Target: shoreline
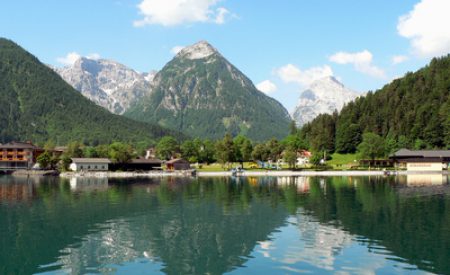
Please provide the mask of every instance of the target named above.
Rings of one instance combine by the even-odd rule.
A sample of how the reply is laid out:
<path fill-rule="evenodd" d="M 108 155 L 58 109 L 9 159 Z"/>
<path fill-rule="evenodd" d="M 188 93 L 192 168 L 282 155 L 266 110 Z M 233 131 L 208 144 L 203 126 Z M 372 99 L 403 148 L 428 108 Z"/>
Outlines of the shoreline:
<path fill-rule="evenodd" d="M 434 172 L 426 171 L 421 172 L 396 171 L 371 171 L 367 170 L 361 171 L 330 171 L 332 170 L 324 171 L 247 171 L 234 174 L 230 171 L 206 172 L 208 171 L 192 173 L 192 170 L 187 170 L 185 171 L 161 171 L 139 172 L 62 172 L 59 176 L 64 178 L 83 177 L 114 178 L 132 178 L 141 177 L 145 178 L 164 177 L 228 177 L 232 176 L 247 177 L 258 177 L 271 176 L 275 177 L 298 176 L 326 176 L 324 177 L 333 176 L 387 176 L 394 175 L 439 174 L 448 175 L 449 171 Z"/>

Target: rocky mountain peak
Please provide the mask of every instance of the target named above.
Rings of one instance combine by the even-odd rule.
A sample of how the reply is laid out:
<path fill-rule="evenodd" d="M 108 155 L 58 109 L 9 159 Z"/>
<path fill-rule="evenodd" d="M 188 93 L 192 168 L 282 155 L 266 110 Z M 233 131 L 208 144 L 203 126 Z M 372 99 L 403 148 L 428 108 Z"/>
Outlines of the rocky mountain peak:
<path fill-rule="evenodd" d="M 53 68 L 62 78 L 85 96 L 99 105 L 109 110 L 114 113 L 121 114 L 138 100 L 151 91 L 151 83 L 156 73 L 155 72 L 145 73 L 139 73 L 132 69 L 124 65 L 112 60 L 102 59 L 93 59 L 85 57 L 80 57 L 73 65 L 62 68 Z"/>
<path fill-rule="evenodd" d="M 184 48 L 179 52 L 177 56 L 180 57 L 184 57 L 192 60 L 197 59 L 201 59 L 206 58 L 218 52 L 215 48 L 206 41 L 202 40 L 190 46 L 188 46 Z"/>
<path fill-rule="evenodd" d="M 314 81 L 309 88 L 303 91 L 300 96 L 296 107 L 292 115 L 298 126 L 300 127 L 311 121 L 320 114 L 325 113 L 332 114 L 335 110 L 340 111 L 344 105 L 361 95 L 347 88 L 335 78 L 331 76 Z"/>
<path fill-rule="evenodd" d="M 335 85 L 340 87 L 344 87 L 345 86 L 334 77 L 332 76 L 328 76 L 323 78 L 322 78 L 315 81 L 310 85 L 310 88 L 314 88 L 319 86 L 330 85 Z"/>
<path fill-rule="evenodd" d="M 282 137 L 287 134 L 290 120 L 289 114 L 280 103 L 257 90 L 252 81 L 207 42 L 202 41 L 183 49 L 159 71 L 154 80 L 152 93 L 127 111 L 125 115 L 131 118 L 147 122 L 153 122 L 171 129 L 176 129 L 194 137 L 217 139 L 221 138 L 227 133 L 234 135 L 243 134 L 255 140 L 263 140 L 275 137 Z"/>

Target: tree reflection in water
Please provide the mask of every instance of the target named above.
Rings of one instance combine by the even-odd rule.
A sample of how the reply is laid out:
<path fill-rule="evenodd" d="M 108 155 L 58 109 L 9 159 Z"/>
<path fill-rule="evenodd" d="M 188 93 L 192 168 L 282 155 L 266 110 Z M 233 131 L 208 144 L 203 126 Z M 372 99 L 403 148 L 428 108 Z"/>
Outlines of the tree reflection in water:
<path fill-rule="evenodd" d="M 74 273 L 107 272 L 117 270 L 120 266 L 137 262 L 152 270 L 168 273 L 224 273 L 246 265 L 256 247 L 267 255 L 279 230 L 292 222 L 297 228 L 303 247 L 292 250 L 297 256 L 286 260 L 293 262 L 307 262 L 319 269 L 333 270 L 336 256 L 341 250 L 355 242 L 368 247 L 383 246 L 399 259 L 425 270 L 440 273 L 450 273 L 450 200 L 446 193 L 449 189 L 447 182 L 425 197 L 426 192 L 408 194 L 407 179 L 391 177 L 359 177 L 231 178 L 199 178 L 111 179 L 107 180 L 43 178 L 38 179 L 2 177 L 0 181 L 0 232 L 7 232 L 0 235 L 0 273 L 30 273 L 61 269 Z"/>

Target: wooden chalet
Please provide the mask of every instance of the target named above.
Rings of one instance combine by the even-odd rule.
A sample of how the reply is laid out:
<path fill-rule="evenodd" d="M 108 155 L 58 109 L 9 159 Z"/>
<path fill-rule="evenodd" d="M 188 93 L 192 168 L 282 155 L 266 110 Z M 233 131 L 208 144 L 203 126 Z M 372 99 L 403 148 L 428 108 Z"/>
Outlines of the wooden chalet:
<path fill-rule="evenodd" d="M 36 158 L 45 151 L 30 142 L 18 142 L 14 141 L 12 142 L 0 145 L 0 170 L 7 171 L 11 171 L 23 169 L 31 169 L 36 163 Z"/>

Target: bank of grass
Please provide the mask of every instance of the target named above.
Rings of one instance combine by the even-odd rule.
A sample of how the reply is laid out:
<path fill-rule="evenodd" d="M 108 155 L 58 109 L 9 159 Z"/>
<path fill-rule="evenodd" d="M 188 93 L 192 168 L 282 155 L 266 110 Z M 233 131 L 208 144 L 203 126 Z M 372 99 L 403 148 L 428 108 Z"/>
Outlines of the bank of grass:
<path fill-rule="evenodd" d="M 334 153 L 331 160 L 327 161 L 326 169 L 337 170 L 343 170 L 354 169 L 358 167 L 358 163 L 353 160 L 357 159 L 356 154 L 344 154 Z M 213 163 L 208 165 L 204 164 L 201 164 L 201 168 L 195 168 L 199 171 L 204 172 L 218 172 L 229 171 L 231 168 L 240 167 L 241 163 L 236 162 L 223 167 L 220 163 Z M 255 168 L 256 163 L 252 162 L 244 162 L 244 169 L 247 171 L 267 171 L 267 169 Z M 315 170 L 318 168 L 310 167 L 298 167 L 298 169 L 307 170 Z M 284 170 L 288 169 L 287 165 L 282 167 L 283 171 Z"/>
<path fill-rule="evenodd" d="M 234 163 L 224 166 L 219 163 L 213 163 L 208 165 L 206 164 L 201 164 L 199 168 L 194 168 L 201 172 L 219 172 L 228 171 L 232 168 L 239 167 L 241 166 L 241 163 L 235 162 Z M 255 169 L 256 164 L 253 162 L 244 162 L 243 167 L 246 171 L 266 171 L 266 169 L 256 168 Z"/>
<path fill-rule="evenodd" d="M 356 154 L 343 154 L 335 153 L 331 155 L 332 159 L 328 161 L 327 160 L 327 165 L 331 166 L 334 169 L 340 170 L 345 169 L 350 169 L 355 167 L 359 164 L 358 163 L 354 161 L 358 158 Z"/>

